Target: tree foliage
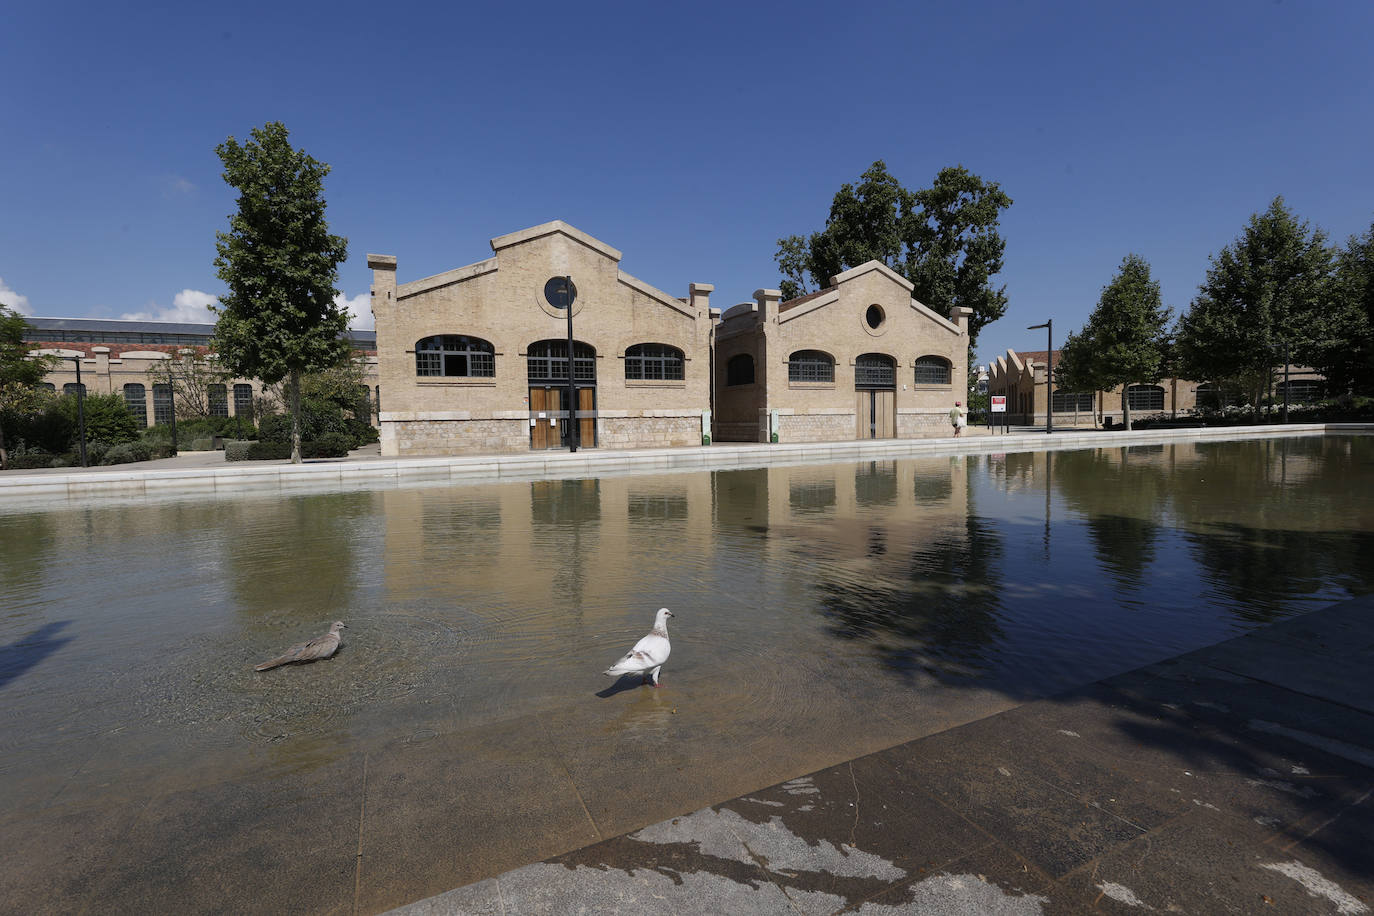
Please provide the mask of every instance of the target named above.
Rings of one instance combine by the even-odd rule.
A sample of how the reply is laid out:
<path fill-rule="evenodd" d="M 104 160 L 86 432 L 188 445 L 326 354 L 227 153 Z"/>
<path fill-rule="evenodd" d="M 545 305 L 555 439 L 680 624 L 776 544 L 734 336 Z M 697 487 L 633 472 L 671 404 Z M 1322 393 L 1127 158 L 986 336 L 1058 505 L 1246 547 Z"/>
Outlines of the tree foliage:
<path fill-rule="evenodd" d="M 1352 236 L 1336 256 L 1335 274 L 1327 314 L 1328 333 L 1312 347 L 1311 364 L 1325 374 L 1330 390 L 1363 394 L 1374 393 L 1374 224 L 1362 235 Z"/>
<path fill-rule="evenodd" d="M 1075 391 L 1111 390 L 1119 385 L 1156 382 L 1163 376 L 1170 341 L 1168 328 L 1172 312 L 1162 302 L 1159 284 L 1152 278 L 1149 263 L 1136 254 L 1128 254 L 1110 283 L 1104 287 L 1098 304 L 1080 331 L 1069 334 L 1061 350 L 1054 378 L 1060 390 Z M 1128 429 L 1131 424 L 1127 394 L 1123 387 L 1123 418 Z"/>
<path fill-rule="evenodd" d="M 0 304 L 0 415 L 6 412 L 24 412 L 38 408 L 43 395 L 35 391 L 35 387 L 58 362 L 55 356 L 31 356 L 24 340 L 27 323 L 22 315 Z M 0 421 L 0 469 L 8 469 L 8 454 L 5 443 L 3 423 Z"/>
<path fill-rule="evenodd" d="M 780 288 L 786 299 L 824 288 L 832 276 L 874 259 L 912 280 L 916 299 L 948 318 L 957 305 L 973 308 L 969 339 L 974 342 L 980 329 L 1006 312 L 1005 287 L 994 289 L 990 279 L 1002 269 L 1005 243 L 998 233 L 1000 212 L 1013 203 L 997 184 L 986 182 L 961 166 L 942 168 L 930 188 L 911 191 L 902 186 L 879 159 L 863 173 L 858 184 L 844 183 L 833 198 L 825 228 L 808 236 L 794 235 L 778 240 L 776 259 L 782 276 Z"/>
<path fill-rule="evenodd" d="M 1321 230 L 1311 228 L 1289 211 L 1281 197 L 1276 197 L 1265 212 L 1252 215 L 1241 236 L 1210 259 L 1211 266 L 1188 312 L 1180 319 L 1178 331 L 1179 368 L 1186 377 L 1242 386 L 1258 409 L 1274 366 L 1281 363 L 1286 345 L 1293 360 L 1318 362 L 1323 341 L 1329 338 L 1323 304 L 1331 291 L 1331 255 Z"/>
<path fill-rule="evenodd" d="M 278 121 L 252 130 L 252 139 L 240 145 L 232 136 L 215 149 L 224 164 L 224 181 L 239 191 L 237 212 L 230 216 L 230 232 L 217 233 L 217 272 L 230 291 L 219 300 L 214 345 L 224 369 L 238 377 L 257 377 L 270 385 L 288 379 L 289 400 L 298 418 L 300 374 L 333 367 L 347 356 L 347 311 L 335 303 L 337 267 L 346 257 L 347 239 L 328 233 L 322 182 L 330 167 L 290 145 L 287 128 Z M 292 461 L 300 461 L 300 429 L 293 423 Z"/>

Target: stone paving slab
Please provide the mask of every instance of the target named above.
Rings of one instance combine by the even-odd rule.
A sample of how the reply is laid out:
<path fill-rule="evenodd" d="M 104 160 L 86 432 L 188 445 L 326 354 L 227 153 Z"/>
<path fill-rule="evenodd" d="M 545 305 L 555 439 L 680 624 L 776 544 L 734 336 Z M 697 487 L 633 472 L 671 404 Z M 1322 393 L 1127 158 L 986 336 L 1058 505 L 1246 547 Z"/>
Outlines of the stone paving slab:
<path fill-rule="evenodd" d="M 400 916 L 597 913 L 882 914 L 1224 913 L 1369 914 L 1374 906 L 1374 682 L 1367 655 L 1374 638 L 1374 596 L 1366 596 L 1152 666 L 846 762 L 394 910 Z"/>

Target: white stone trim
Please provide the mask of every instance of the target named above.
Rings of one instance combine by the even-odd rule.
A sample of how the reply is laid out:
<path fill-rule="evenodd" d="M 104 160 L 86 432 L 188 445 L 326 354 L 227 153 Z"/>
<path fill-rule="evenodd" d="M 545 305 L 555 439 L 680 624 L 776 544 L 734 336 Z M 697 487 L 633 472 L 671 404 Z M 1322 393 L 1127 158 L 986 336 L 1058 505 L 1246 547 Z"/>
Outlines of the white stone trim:
<path fill-rule="evenodd" d="M 555 233 L 562 234 L 618 262 L 622 259 L 622 253 L 588 234 L 573 227 L 561 220 L 555 220 L 537 226 L 493 238 L 490 242 L 493 252 Z"/>
<path fill-rule="evenodd" d="M 680 300 L 622 271 L 618 271 L 618 278 L 620 282 L 674 310 L 688 317 L 695 317 L 695 311 Z"/>

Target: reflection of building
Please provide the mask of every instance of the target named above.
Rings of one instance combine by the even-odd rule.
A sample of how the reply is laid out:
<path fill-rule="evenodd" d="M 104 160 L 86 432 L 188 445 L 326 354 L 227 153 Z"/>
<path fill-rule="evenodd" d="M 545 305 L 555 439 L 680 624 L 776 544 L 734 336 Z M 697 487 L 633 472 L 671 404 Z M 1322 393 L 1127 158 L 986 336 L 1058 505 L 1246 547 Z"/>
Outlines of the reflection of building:
<path fill-rule="evenodd" d="M 175 353 L 187 350 L 202 358 L 207 352 L 215 327 L 210 324 L 94 319 L 27 318 L 26 340 L 32 352 L 64 357 L 43 383 L 60 392 L 74 391 L 78 381 L 74 359 L 80 359 L 81 381 L 88 393 L 122 394 L 129 409 L 146 424 L 171 422 L 172 394 L 168 385 L 155 383 L 149 370 L 165 366 Z M 231 379 L 207 385 L 205 408 L 211 416 L 252 415 L 254 398 L 262 396 L 262 382 L 254 379 Z M 355 348 L 368 356 L 368 372 L 364 379 L 371 400 L 376 396 L 375 336 L 371 331 L 349 331 L 349 338 Z"/>
<path fill-rule="evenodd" d="M 875 260 L 838 274 L 824 290 L 784 302 L 776 290 L 757 290 L 754 301 L 727 309 L 715 334 L 715 428 L 718 439 L 744 441 L 830 441 L 872 438 L 908 438 L 949 433 L 948 412 L 956 400 L 966 400 L 969 309 L 957 308 L 951 322 L 911 298 L 912 283 Z"/>
<path fill-rule="evenodd" d="M 1110 391 L 1066 392 L 1054 387 L 1051 395 L 1055 426 L 1089 425 L 1109 419 L 1116 423 L 1123 420 L 1123 398 L 1127 399 L 1133 419 L 1158 414 L 1179 415 L 1189 413 L 1199 407 L 1218 407 L 1241 403 L 1239 393 L 1225 391 L 1216 385 L 1177 378 L 1166 378 L 1154 383 L 1119 386 Z M 1045 422 L 1048 351 L 1019 351 L 1010 350 L 989 366 L 988 390 L 990 394 L 1007 396 L 1007 421 L 1013 424 L 1041 424 Z M 1323 377 L 1311 368 L 1290 365 L 1288 382 L 1283 381 L 1283 369 L 1277 370 L 1271 396 L 1277 401 L 1283 401 L 1286 384 L 1290 404 L 1318 399 L 1322 394 Z M 1059 362 L 1060 351 L 1054 351 L 1055 365 Z"/>
<path fill-rule="evenodd" d="M 675 298 L 619 270 L 621 252 L 558 220 L 491 240 L 494 258 L 398 285 L 396 257 L 368 255 L 374 278 L 372 307 L 376 320 L 381 383 L 386 401 L 380 417 L 383 454 L 396 455 L 502 452 L 565 447 L 570 441 L 568 325 L 561 298 L 562 278 L 570 276 L 575 294 L 571 309 L 575 342 L 572 357 L 579 445 L 616 447 L 701 445 L 709 394 L 710 284 L 692 284 L 687 297 Z"/>

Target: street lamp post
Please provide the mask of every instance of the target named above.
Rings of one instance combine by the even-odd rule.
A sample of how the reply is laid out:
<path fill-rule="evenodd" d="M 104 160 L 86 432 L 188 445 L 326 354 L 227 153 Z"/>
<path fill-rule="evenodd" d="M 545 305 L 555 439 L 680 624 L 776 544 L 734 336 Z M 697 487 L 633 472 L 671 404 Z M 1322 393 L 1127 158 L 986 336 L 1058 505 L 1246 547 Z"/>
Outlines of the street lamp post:
<path fill-rule="evenodd" d="M 76 371 L 77 398 L 79 429 L 79 454 L 81 467 L 85 468 L 88 466 L 86 429 L 84 413 L 84 387 L 81 376 L 81 356 L 63 358 L 74 361 Z"/>
<path fill-rule="evenodd" d="M 1053 362 L 1052 331 L 1052 319 L 1048 319 L 1045 323 L 1027 327 L 1027 329 L 1036 329 L 1043 328 L 1047 329 L 1047 373 L 1046 377 L 1047 409 L 1047 435 L 1053 433 L 1052 386 Z"/>

